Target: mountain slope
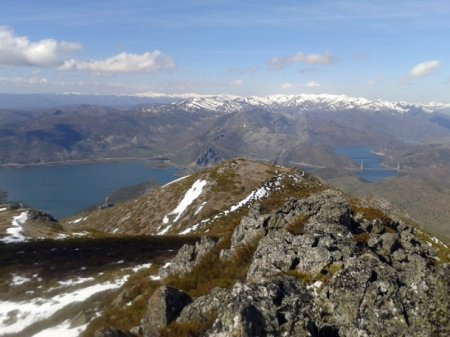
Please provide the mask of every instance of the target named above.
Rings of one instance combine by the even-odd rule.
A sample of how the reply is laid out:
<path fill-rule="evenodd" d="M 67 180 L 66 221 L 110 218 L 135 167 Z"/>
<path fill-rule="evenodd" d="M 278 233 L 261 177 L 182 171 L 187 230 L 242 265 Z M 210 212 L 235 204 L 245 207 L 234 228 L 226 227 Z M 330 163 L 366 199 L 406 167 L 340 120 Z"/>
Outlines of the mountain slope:
<path fill-rule="evenodd" d="M 450 294 L 450 251 L 446 245 L 428 234 L 400 212 L 373 208 L 373 204 L 351 198 L 303 171 L 260 162 L 236 159 L 180 179 L 131 201 L 108 208 L 80 214 L 61 223 L 67 238 L 56 240 L 27 238 L 26 242 L 0 242 L 1 259 L 0 296 L 0 336 L 144 336 L 356 336 L 395 336 L 402 335 L 447 336 L 449 332 L 448 309 Z M 8 210 L 4 220 L 22 223 L 24 210 Z"/>
<path fill-rule="evenodd" d="M 218 157 L 229 159 L 240 156 L 264 160 L 280 157 L 280 147 L 293 149 L 299 144 L 312 147 L 322 145 L 331 147 L 358 144 L 374 147 L 401 145 L 407 143 L 450 142 L 449 117 L 424 106 L 384 101 L 376 101 L 337 95 L 302 95 L 279 95 L 263 97 L 201 96 L 186 98 L 176 103 L 155 105 L 145 105 L 119 109 L 102 106 L 85 105 L 59 106 L 53 109 L 25 112 L 0 111 L 0 145 L 4 150 L 0 155 L 0 164 L 26 164 L 109 158 L 155 158 L 164 159 L 180 165 L 194 164 L 209 148 L 214 148 Z M 295 162 L 303 161 L 301 157 L 290 158 Z"/>

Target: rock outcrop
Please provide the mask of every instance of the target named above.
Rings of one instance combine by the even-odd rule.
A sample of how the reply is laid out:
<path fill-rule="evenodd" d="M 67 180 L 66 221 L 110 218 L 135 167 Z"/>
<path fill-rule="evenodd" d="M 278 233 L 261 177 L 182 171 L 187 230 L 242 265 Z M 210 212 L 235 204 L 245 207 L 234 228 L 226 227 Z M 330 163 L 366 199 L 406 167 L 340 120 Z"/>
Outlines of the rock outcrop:
<path fill-rule="evenodd" d="M 394 221 L 382 212 L 355 206 L 353 201 L 340 192 L 330 189 L 324 189 L 304 198 L 290 198 L 280 207 L 266 214 L 258 203 L 253 204 L 229 237 L 229 245 L 218 244 L 212 239 L 204 238 L 195 245 L 185 245 L 170 264 L 160 270 L 161 277 L 187 275 L 209 254 L 218 254 L 220 262 L 232 261 L 240 253 L 240 248 L 252 244 L 256 246 L 249 264 L 237 267 L 246 268 L 246 275 L 230 287 L 213 289 L 206 294 L 192 299 L 181 291 L 165 287 L 158 289 L 150 299 L 148 312 L 141 326 L 144 337 L 157 336 L 161 330 L 177 324 L 181 327 L 198 322 L 211 322 L 196 335 L 212 337 L 257 336 L 339 336 L 343 337 L 396 336 L 449 336 L 450 268 L 448 264 L 440 259 L 431 241 L 427 241 L 415 227 L 398 219 Z"/>

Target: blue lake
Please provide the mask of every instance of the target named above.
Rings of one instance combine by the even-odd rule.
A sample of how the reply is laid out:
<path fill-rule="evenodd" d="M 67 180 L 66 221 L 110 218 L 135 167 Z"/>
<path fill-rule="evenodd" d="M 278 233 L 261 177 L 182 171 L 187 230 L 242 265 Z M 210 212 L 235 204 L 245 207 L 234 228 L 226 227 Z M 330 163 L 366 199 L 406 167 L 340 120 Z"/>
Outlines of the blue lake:
<path fill-rule="evenodd" d="M 379 182 L 386 178 L 397 175 L 397 172 L 395 170 L 387 169 L 383 164 L 383 156 L 377 155 L 373 153 L 371 149 L 366 147 L 339 147 L 335 149 L 335 153 L 339 155 L 345 156 L 349 158 L 359 165 L 363 162 L 364 168 L 364 172 L 358 172 L 357 176 L 363 180 L 370 182 Z"/>
<path fill-rule="evenodd" d="M 32 207 L 49 213 L 58 218 L 65 217 L 100 203 L 112 192 L 124 187 L 146 182 L 151 178 L 162 184 L 166 183 L 176 178 L 176 168 L 157 169 L 149 167 L 142 163 L 96 163 L 92 164 L 63 165 L 19 168 L 0 168 L 0 190 L 8 191 L 8 200 L 21 201 Z"/>

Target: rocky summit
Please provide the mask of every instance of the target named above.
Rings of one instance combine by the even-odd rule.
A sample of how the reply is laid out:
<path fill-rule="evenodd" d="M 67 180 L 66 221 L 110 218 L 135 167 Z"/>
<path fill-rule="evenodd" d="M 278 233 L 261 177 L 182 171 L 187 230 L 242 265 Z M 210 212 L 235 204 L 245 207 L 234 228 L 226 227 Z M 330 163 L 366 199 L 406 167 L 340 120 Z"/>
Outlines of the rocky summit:
<path fill-rule="evenodd" d="M 73 226 L 85 231 L 86 236 L 103 235 L 116 238 L 126 235 L 157 235 L 158 240 L 178 240 L 185 237 L 187 243 L 164 259 L 139 261 L 153 263 L 150 269 L 131 275 L 102 300 L 106 303 L 93 313 L 84 307 L 82 324 L 69 319 L 72 327 L 81 326 L 80 336 L 110 337 L 131 336 L 149 337 L 188 336 L 230 337 L 273 336 L 362 336 L 450 336 L 450 330 L 450 251 L 446 245 L 427 233 L 404 213 L 385 208 L 381 202 L 377 209 L 372 202 L 353 199 L 304 171 L 240 159 L 227 162 L 176 181 L 132 201 L 105 209 L 94 210 L 60 224 L 70 237 Z M 141 257 L 145 251 L 145 242 L 141 242 Z M 77 241 L 77 248 L 84 244 Z"/>
<path fill-rule="evenodd" d="M 96 336 L 216 336 L 448 336 L 450 332 L 449 318 L 450 278 L 449 257 L 447 247 L 428 236 L 408 220 L 392 217 L 381 210 L 368 207 L 336 190 L 322 185 L 316 180 L 317 190 L 311 193 L 286 195 L 282 192 L 275 193 L 249 205 L 245 213 L 228 234 L 220 237 L 203 236 L 197 243 L 183 246 L 172 260 L 159 269 L 161 284 L 148 299 L 148 309 L 139 325 L 127 332 L 109 328 L 97 331 Z M 280 179 L 280 187 L 290 189 L 284 180 Z M 299 180 L 313 178 L 300 174 Z"/>

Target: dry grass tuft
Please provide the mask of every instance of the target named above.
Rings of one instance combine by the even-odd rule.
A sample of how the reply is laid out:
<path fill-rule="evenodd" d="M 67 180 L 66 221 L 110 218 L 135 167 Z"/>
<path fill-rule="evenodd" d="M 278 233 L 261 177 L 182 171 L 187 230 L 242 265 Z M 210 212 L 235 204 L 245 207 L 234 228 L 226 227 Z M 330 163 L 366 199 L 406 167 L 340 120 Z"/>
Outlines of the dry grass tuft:
<path fill-rule="evenodd" d="M 178 322 L 174 322 L 170 324 L 166 327 L 161 329 L 159 333 L 159 337 L 198 337 L 203 336 L 206 331 L 211 328 L 214 322 L 216 317 L 216 313 L 214 310 L 207 314 L 204 321 L 193 321 L 180 323 Z"/>

